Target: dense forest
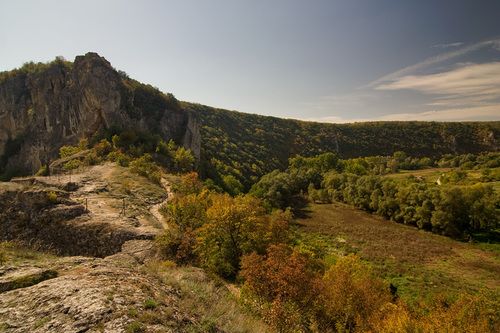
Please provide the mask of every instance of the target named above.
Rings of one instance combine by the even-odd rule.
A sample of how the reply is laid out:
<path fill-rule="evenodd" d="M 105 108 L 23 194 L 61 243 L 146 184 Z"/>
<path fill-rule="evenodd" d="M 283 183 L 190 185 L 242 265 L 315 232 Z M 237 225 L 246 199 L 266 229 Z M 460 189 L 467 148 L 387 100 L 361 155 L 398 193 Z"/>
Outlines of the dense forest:
<path fill-rule="evenodd" d="M 307 122 L 241 113 L 213 108 L 197 104 L 183 103 L 183 107 L 199 116 L 201 120 L 202 151 L 199 171 L 202 177 L 211 179 L 217 184 L 227 190 L 237 181 L 247 190 L 263 175 L 275 169 L 285 169 L 289 158 L 296 155 L 311 156 L 327 152 L 334 152 L 343 158 L 349 158 L 380 155 L 385 156 L 401 151 L 413 157 L 436 157 L 446 154 L 478 153 L 484 151 L 494 151 L 498 149 L 497 138 L 500 134 L 500 122 L 468 123 L 404 122 L 380 122 L 345 124 L 330 124 Z"/>

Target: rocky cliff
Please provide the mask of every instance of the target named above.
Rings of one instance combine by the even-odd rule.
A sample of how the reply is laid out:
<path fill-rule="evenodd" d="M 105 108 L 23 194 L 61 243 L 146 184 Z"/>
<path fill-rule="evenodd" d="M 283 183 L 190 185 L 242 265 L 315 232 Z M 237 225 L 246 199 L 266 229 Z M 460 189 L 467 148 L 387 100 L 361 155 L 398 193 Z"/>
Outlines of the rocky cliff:
<path fill-rule="evenodd" d="M 90 138 L 107 129 L 131 129 L 160 135 L 164 140 L 174 139 L 177 143 L 192 149 L 199 157 L 200 138 L 197 120 L 188 112 L 182 110 L 173 96 L 163 94 L 151 87 L 139 83 L 116 71 L 109 62 L 95 53 L 88 53 L 83 56 L 78 56 L 73 63 L 60 60 L 29 70 L 16 70 L 0 79 L 0 169 L 9 170 L 15 174 L 34 173 L 44 164 L 56 157 L 61 145 L 74 144 L 83 138 Z"/>

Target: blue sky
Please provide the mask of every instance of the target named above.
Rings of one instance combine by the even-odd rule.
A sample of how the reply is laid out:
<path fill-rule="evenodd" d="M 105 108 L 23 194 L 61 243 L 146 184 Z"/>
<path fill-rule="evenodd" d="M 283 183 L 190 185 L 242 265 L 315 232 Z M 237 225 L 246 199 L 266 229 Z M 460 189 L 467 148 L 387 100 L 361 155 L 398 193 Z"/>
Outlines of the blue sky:
<path fill-rule="evenodd" d="M 117 68 L 125 71 L 132 77 L 172 93 L 179 99 L 246 112 L 290 118 L 337 122 L 372 120 L 500 120 L 500 1 L 496 0 L 363 0 L 262 0 L 244 1 L 240 0 L 118 1 L 114 0 L 58 1 L 0 0 L 0 71 L 18 67 L 28 60 L 49 61 L 60 54 L 71 61 L 77 55 L 93 51 L 105 57 Z"/>

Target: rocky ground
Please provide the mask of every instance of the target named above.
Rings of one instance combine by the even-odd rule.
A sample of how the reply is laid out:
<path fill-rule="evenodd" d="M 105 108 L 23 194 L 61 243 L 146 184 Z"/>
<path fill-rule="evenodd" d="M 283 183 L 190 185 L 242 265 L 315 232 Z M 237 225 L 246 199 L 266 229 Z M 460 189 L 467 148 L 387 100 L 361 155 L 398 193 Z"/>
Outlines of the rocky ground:
<path fill-rule="evenodd" d="M 141 266 L 143 260 L 151 256 L 152 242 L 147 240 L 133 240 L 125 243 L 121 252 L 105 258 L 75 257 L 57 258 L 41 263 L 23 263 L 16 267 L 3 267 L 0 273 L 0 285 L 9 290 L 0 293 L 0 331 L 13 332 L 169 332 L 184 331 L 187 327 L 196 325 L 196 320 L 179 310 L 180 293 L 171 286 L 159 284 L 153 276 L 142 271 Z"/>
<path fill-rule="evenodd" d="M 210 286 L 218 290 L 202 271 L 194 268 L 176 273 L 177 280 L 172 277 L 174 270 L 169 270 L 168 265 L 155 260 L 154 237 L 166 226 L 158 209 L 170 196 L 167 182 L 161 187 L 129 173 L 127 169 L 108 164 L 94 167 L 73 175 L 59 176 L 16 179 L 9 183 L 0 183 L 0 236 L 3 241 L 0 248 L 0 332 L 213 332 L 224 331 L 214 322 L 207 323 L 192 305 L 199 301 L 191 290 L 182 290 L 181 285 L 199 288 Z M 210 290 L 205 297 L 213 297 L 217 294 Z M 214 302 L 204 300 L 213 308 L 217 308 Z M 229 295 L 228 291 L 220 289 L 220 295 Z M 43 250 L 34 252 L 33 245 Z M 186 308 L 188 298 L 190 307 Z"/>
<path fill-rule="evenodd" d="M 157 211 L 159 206 L 167 200 L 169 194 L 166 189 L 130 173 L 127 169 L 110 164 L 90 167 L 82 172 L 69 175 L 57 175 L 49 177 L 35 177 L 14 179 L 9 183 L 0 183 L 0 240 L 19 240 L 30 244 L 34 242 L 39 246 L 66 255 L 86 255 L 102 257 L 118 252 L 125 241 L 133 239 L 151 239 L 165 227 L 161 216 Z"/>

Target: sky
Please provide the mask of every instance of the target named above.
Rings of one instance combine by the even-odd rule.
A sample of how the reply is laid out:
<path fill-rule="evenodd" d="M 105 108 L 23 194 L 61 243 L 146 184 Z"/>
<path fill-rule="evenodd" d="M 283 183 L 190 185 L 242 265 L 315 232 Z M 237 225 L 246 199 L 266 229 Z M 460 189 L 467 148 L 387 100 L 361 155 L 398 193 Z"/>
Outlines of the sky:
<path fill-rule="evenodd" d="M 91 51 L 105 57 L 115 68 L 125 71 L 133 78 L 172 93 L 179 99 L 227 109 L 273 116 L 325 122 L 346 122 L 376 120 L 426 120 L 437 121 L 500 120 L 500 0 L 192 0 L 121 0 L 54 1 L 0 0 L 0 71 L 13 69 L 28 61 L 49 61 L 60 55 L 71 61 L 76 56 Z"/>

